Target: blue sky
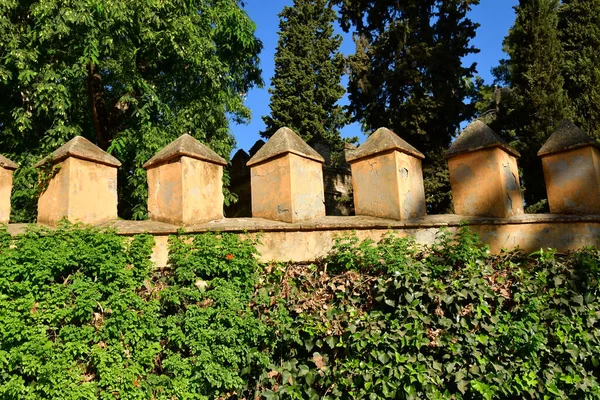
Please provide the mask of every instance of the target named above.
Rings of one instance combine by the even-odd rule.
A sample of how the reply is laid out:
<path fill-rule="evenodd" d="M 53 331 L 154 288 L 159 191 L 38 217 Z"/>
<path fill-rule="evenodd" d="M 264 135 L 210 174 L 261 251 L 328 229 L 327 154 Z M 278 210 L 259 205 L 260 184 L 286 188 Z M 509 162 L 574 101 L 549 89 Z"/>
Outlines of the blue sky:
<path fill-rule="evenodd" d="M 254 89 L 247 94 L 246 105 L 252 110 L 252 119 L 248 125 L 233 125 L 232 130 L 237 142 L 237 147 L 232 154 L 240 148 L 247 151 L 260 137 L 259 133 L 265 126 L 261 117 L 269 114 L 269 97 L 268 88 L 274 72 L 274 58 L 278 37 L 279 20 L 278 15 L 285 5 L 292 5 L 292 0 L 246 0 L 246 10 L 257 26 L 257 35 L 263 43 L 264 47 L 260 57 L 265 85 L 262 89 Z M 504 55 L 502 51 L 502 41 L 514 21 L 514 12 L 513 8 L 519 0 L 481 0 L 480 4 L 471 11 L 470 18 L 481 25 L 478 29 L 476 38 L 472 40 L 473 45 L 480 49 L 480 53 L 468 56 L 463 61 L 468 64 L 473 62 L 477 63 L 478 74 L 488 82 L 492 80 L 490 69 L 495 66 Z M 362 141 L 365 137 L 357 123 L 343 128 L 342 135 L 346 137 L 358 136 Z M 340 31 L 344 38 L 341 48 L 342 53 L 346 55 L 353 53 L 354 47 L 351 36 Z"/>

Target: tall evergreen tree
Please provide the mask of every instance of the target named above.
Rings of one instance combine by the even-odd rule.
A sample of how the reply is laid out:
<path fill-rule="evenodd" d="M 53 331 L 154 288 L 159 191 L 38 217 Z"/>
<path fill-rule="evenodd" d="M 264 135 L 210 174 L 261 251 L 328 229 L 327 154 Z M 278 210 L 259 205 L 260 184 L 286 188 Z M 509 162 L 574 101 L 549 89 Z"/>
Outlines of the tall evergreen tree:
<path fill-rule="evenodd" d="M 341 7 L 343 28 L 349 30 L 352 26 L 355 30 L 356 53 L 349 60 L 351 73 L 349 85 L 350 111 L 355 121 L 361 121 L 364 131 L 371 131 L 382 126 L 387 126 L 416 147 L 425 153 L 424 168 L 425 187 L 429 212 L 443 212 L 449 210 L 451 202 L 449 181 L 446 163 L 443 153 L 457 132 L 462 121 L 470 119 L 473 114 L 473 107 L 465 103 L 465 99 L 471 95 L 473 86 L 470 81 L 475 71 L 475 65 L 462 66 L 462 57 L 479 51 L 468 43 L 474 37 L 477 25 L 466 16 L 472 5 L 478 4 L 478 0 L 409 0 L 400 2 L 388 0 L 338 0 Z"/>
<path fill-rule="evenodd" d="M 500 65 L 494 72 L 498 83 L 506 85 L 505 89 L 498 89 L 495 99 L 499 105 L 497 119 L 491 124 L 492 128 L 509 139 L 520 152 L 522 156 L 519 162 L 522 170 L 526 204 L 534 209 L 539 208 L 546 196 L 542 165 L 536 154 L 549 136 L 562 120 L 571 117 L 570 102 L 564 89 L 564 81 L 562 76 L 563 52 L 557 33 L 559 0 L 520 0 L 516 9 L 516 20 L 504 42 L 504 50 L 510 57 L 506 60 L 502 60 Z"/>
<path fill-rule="evenodd" d="M 340 35 L 335 35 L 333 25 L 337 17 L 328 0 L 294 0 L 293 6 L 286 6 L 280 14 L 280 25 L 279 40 L 275 58 L 275 74 L 269 92 L 271 96 L 270 108 L 271 114 L 263 118 L 266 124 L 266 130 L 260 134 L 268 139 L 279 128 L 286 126 L 296 131 L 306 141 L 310 143 L 317 141 L 328 143 L 334 153 L 341 151 L 343 144 L 339 130 L 347 121 L 343 108 L 337 103 L 346 91 L 340 81 L 344 73 L 345 61 L 339 50 L 342 39 Z"/>
<path fill-rule="evenodd" d="M 568 95 L 573 100 L 574 120 L 581 128 L 600 139 L 600 0 L 563 0 L 559 15 L 559 32 L 564 51 L 564 63 L 563 74 Z"/>

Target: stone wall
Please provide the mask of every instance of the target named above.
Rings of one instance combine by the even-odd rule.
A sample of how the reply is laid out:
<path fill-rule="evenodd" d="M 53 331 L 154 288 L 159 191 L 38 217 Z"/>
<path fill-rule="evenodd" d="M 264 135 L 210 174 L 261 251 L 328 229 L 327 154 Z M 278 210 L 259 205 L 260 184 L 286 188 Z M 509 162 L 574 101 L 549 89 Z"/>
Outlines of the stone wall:
<path fill-rule="evenodd" d="M 258 146 L 249 154 L 238 151 L 229 167 L 233 192 L 237 191 L 241 201 L 235 217 L 227 209 L 224 218 L 221 176 L 226 162 L 211 150 L 186 134 L 165 148 L 144 165 L 149 174 L 150 213 L 148 221 L 123 221 L 116 218 L 115 172 L 121 163 L 85 139 L 77 136 L 38 164 L 59 166 L 39 201 L 39 221 L 52 227 L 61 219 L 103 227 L 112 227 L 126 236 L 147 232 L 156 237 L 154 260 L 159 268 L 168 263 L 168 236 L 177 233 L 225 232 L 260 238 L 258 249 L 263 261 L 285 261 L 308 262 L 323 256 L 331 249 L 337 237 L 354 234 L 360 238 L 378 240 L 390 231 L 400 236 L 413 236 L 419 243 L 431 244 L 441 229 L 455 230 L 462 224 L 468 224 L 494 252 L 518 247 L 528 252 L 550 247 L 563 251 L 598 245 L 600 237 L 600 151 L 590 138 L 570 123 L 564 122 L 539 152 L 543 164 L 551 214 L 524 214 L 517 168 L 518 153 L 481 122 L 477 120 L 464 130 L 447 152 L 449 170 L 456 214 L 427 216 L 421 166 L 423 154 L 388 129 L 378 129 L 357 149 L 347 149 L 346 157 L 349 167 L 335 168 L 324 166 L 327 159 L 305 143 L 291 129 L 283 128 L 262 146 Z M 6 223 L 10 210 L 9 198 L 13 172 L 18 166 L 0 155 L 0 223 Z M 354 195 L 352 205 L 356 216 L 340 216 L 327 205 L 327 198 L 348 196 L 351 189 Z M 17 235 L 27 227 L 23 224 L 8 224 L 9 233 Z M 95 179 L 90 180 L 88 172 L 93 170 Z"/>
<path fill-rule="evenodd" d="M 318 143 L 313 147 L 325 160 L 323 167 L 323 179 L 326 214 L 334 216 L 349 216 L 354 214 L 352 183 L 352 178 L 349 164 L 345 162 L 336 162 L 330 158 L 330 147 L 326 144 Z M 231 179 L 229 189 L 237 198 L 237 202 L 225 206 L 225 216 L 235 218 L 252 216 L 250 170 L 246 164 L 265 143 L 259 139 L 252 147 L 248 153 L 242 149 L 236 152 L 227 168 Z M 348 143 L 345 148 L 349 150 L 356 148 Z"/>

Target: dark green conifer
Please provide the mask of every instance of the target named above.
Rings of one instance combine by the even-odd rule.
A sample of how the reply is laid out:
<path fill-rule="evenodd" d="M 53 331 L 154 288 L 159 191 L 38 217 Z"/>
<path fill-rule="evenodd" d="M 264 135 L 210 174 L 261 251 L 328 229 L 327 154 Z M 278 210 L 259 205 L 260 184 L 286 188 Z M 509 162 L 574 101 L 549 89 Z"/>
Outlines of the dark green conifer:
<path fill-rule="evenodd" d="M 267 139 L 280 128 L 286 126 L 294 130 L 308 143 L 323 142 L 329 145 L 333 153 L 342 152 L 343 145 L 339 129 L 344 126 L 347 120 L 342 107 L 337 103 L 345 92 L 340 80 L 344 73 L 345 60 L 339 49 L 342 39 L 340 35 L 334 34 L 333 24 L 337 17 L 328 0 L 294 0 L 293 6 L 286 6 L 280 14 L 280 25 L 279 40 L 275 58 L 275 74 L 272 82 L 270 107 L 271 115 L 262 118 L 266 124 L 266 130 L 260 134 Z"/>
<path fill-rule="evenodd" d="M 564 51 L 563 75 L 565 80 L 565 88 L 573 103 L 574 115 L 574 122 L 591 135 L 600 138 L 600 0 L 563 0 L 559 15 L 559 32 Z"/>
<path fill-rule="evenodd" d="M 522 156 L 519 161 L 522 171 L 526 205 L 538 211 L 546 198 L 543 172 L 541 162 L 537 156 L 538 151 L 561 121 L 571 117 L 570 102 L 564 89 L 564 81 L 562 76 L 563 52 L 557 33 L 559 0 L 520 0 L 516 9 L 516 20 L 504 42 L 504 50 L 510 57 L 506 60 L 502 60 L 500 65 L 494 72 L 498 82 L 507 86 L 497 90 L 495 100 L 499 105 L 497 119 L 491 124 L 492 128 L 509 140 L 520 152 Z"/>
<path fill-rule="evenodd" d="M 477 25 L 466 16 L 471 6 L 477 4 L 479 0 L 431 0 L 391 1 L 339 0 L 344 30 L 354 28 L 356 32 L 356 51 L 349 61 L 351 72 L 349 86 L 350 110 L 354 120 L 362 123 L 365 131 L 370 132 L 385 125 L 427 155 L 423 165 L 428 208 L 430 212 L 443 212 L 449 210 L 451 202 L 450 188 L 446 162 L 443 153 L 447 149 L 461 122 L 473 117 L 473 107 L 464 102 L 471 94 L 473 87 L 470 81 L 475 71 L 475 64 L 463 66 L 462 57 L 478 51 L 468 43 L 474 37 Z"/>

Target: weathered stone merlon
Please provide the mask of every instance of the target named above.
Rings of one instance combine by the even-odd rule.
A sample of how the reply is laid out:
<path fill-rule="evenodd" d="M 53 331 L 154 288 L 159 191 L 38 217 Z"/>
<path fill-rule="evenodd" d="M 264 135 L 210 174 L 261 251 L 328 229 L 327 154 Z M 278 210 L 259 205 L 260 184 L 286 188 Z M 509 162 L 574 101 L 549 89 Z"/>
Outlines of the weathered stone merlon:
<path fill-rule="evenodd" d="M 150 219 L 187 226 L 188 225 L 223 218 L 223 196 L 222 185 L 223 167 L 227 162 L 212 150 L 188 134 L 184 134 L 160 151 L 142 166 L 147 170 L 149 187 L 148 206 Z"/>
<path fill-rule="evenodd" d="M 78 222 L 94 224 L 117 219 L 117 169 L 121 164 L 116 158 L 105 152 L 83 137 L 77 136 L 36 164 L 36 168 L 51 165 L 53 167 L 40 176 L 45 181 L 40 183 L 46 186 L 38 201 L 38 222 L 45 224 L 52 225 L 65 218 L 71 222 Z"/>
<path fill-rule="evenodd" d="M 280 128 L 266 143 L 246 164 L 250 167 L 251 179 L 252 216 L 280 221 L 293 222 L 314 219 L 325 215 L 323 176 L 322 168 L 324 159 L 289 128 Z"/>
<path fill-rule="evenodd" d="M 11 208 L 10 200 L 12 189 L 12 181 L 13 171 L 17 169 L 18 165 L 7 158 L 0 154 L 0 223 L 8 223 L 10 218 Z"/>
<path fill-rule="evenodd" d="M 569 121 L 564 121 L 543 146 L 538 153 L 542 161 L 550 211 L 556 214 L 600 214 L 600 153 L 597 143 L 583 131 Z"/>
<path fill-rule="evenodd" d="M 504 218 L 520 215 L 524 213 L 516 157 L 520 156 L 518 152 L 499 137 L 486 125 L 478 120 L 471 123 L 459 136 L 446 153 L 448 161 L 454 208 L 455 213 L 459 215 Z"/>
<path fill-rule="evenodd" d="M 370 135 L 368 139 L 357 149 L 347 153 L 347 160 L 351 165 L 354 196 L 355 214 L 400 220 L 420 217 L 426 214 L 425 197 L 421 163 L 424 155 L 387 128 L 380 128 Z"/>
<path fill-rule="evenodd" d="M 172 142 L 163 149 L 161 150 L 143 165 L 143 168 L 148 169 L 170 162 L 170 161 L 178 159 L 183 156 L 224 166 L 228 163 L 212 150 L 188 134 L 184 134 L 176 140 Z"/>

